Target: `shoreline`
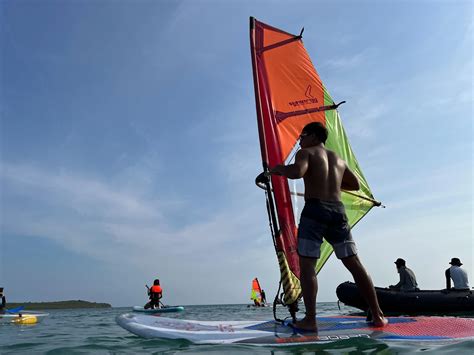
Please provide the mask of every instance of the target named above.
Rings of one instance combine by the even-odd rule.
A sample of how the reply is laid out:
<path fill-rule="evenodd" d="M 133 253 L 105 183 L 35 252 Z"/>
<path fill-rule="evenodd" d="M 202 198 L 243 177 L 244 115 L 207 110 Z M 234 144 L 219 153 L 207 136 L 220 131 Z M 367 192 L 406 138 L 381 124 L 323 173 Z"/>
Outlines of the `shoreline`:
<path fill-rule="evenodd" d="M 6 308 L 9 309 L 24 306 L 24 310 L 45 309 L 63 309 L 98 308 L 112 308 L 111 304 L 105 303 L 99 303 L 80 300 L 69 300 L 67 301 L 41 302 L 7 302 Z"/>

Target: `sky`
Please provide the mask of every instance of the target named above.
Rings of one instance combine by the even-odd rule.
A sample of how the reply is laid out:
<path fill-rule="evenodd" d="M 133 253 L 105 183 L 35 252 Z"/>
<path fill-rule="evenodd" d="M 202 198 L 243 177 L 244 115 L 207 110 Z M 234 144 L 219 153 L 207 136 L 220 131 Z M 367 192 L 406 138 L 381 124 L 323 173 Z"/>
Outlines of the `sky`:
<path fill-rule="evenodd" d="M 453 256 L 461 259 L 474 287 L 473 212 L 473 5 L 471 1 L 216 1 L 86 0 L 66 1 L 0 0 L 0 282 L 9 301 L 50 301 L 79 299 L 121 306 L 141 305 L 147 301 L 145 285 L 159 277 L 164 290 L 164 303 L 179 305 L 249 303 L 251 280 L 257 276 L 270 301 L 278 290 L 279 270 L 269 229 L 264 193 L 253 182 L 262 169 L 249 46 L 249 16 L 296 35 L 304 27 L 303 42 L 334 102 L 347 101 L 339 110 L 350 142 L 373 193 L 387 208 L 374 208 L 353 230 L 360 256 L 377 287 L 399 282 L 394 261 L 401 256 L 415 273 L 421 289 L 440 289 L 445 287 L 444 271 Z M 319 275 L 318 302 L 336 301 L 335 288 L 352 277 L 333 255 Z"/>

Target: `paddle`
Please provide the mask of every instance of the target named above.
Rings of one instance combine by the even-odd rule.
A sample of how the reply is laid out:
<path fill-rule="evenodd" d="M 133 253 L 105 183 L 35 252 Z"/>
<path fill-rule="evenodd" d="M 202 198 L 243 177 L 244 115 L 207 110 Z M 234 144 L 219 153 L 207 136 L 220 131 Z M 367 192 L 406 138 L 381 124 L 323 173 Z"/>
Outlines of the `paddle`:
<path fill-rule="evenodd" d="M 20 306 L 15 308 L 9 309 L 5 309 L 5 312 L 8 313 L 17 313 L 23 310 L 25 306 Z"/>

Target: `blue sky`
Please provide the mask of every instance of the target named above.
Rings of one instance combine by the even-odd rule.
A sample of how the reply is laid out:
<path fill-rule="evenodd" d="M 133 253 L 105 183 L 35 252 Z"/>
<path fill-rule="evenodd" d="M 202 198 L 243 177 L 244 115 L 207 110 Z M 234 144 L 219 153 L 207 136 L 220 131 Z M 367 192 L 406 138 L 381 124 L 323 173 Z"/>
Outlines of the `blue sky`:
<path fill-rule="evenodd" d="M 45 301 L 83 299 L 122 307 L 146 302 L 145 285 L 157 277 L 163 282 L 165 304 L 248 303 L 252 278 L 258 277 L 269 298 L 274 298 L 280 276 L 269 230 L 263 192 L 254 185 L 254 178 L 261 170 L 249 47 L 249 16 L 296 34 L 305 26 L 303 41 L 321 77 L 336 102 L 346 100 L 340 111 L 348 136 L 373 193 L 387 208 L 374 210 L 353 230 L 362 258 L 377 285 L 386 286 L 399 280 L 393 261 L 402 256 L 416 273 L 421 288 L 434 289 L 444 287 L 444 271 L 451 257 L 460 257 L 474 284 L 473 217 L 473 4 L 469 1 L 125 1 L 0 1 L 1 51 L 0 280 L 10 301 Z M 333 256 L 320 274 L 319 301 L 336 301 L 335 286 L 351 277 Z"/>

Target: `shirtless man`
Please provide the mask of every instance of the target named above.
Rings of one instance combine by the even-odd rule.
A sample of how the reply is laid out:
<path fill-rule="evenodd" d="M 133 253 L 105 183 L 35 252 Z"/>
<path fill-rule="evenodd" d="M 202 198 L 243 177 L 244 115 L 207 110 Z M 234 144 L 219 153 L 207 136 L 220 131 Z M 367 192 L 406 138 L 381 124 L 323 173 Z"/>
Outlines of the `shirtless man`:
<path fill-rule="evenodd" d="M 353 240 L 344 207 L 341 201 L 341 189 L 348 190 L 359 190 L 359 183 L 357 178 L 342 159 L 324 146 L 327 138 L 327 129 L 320 123 L 314 122 L 305 126 L 300 136 L 300 144 L 301 148 L 296 155 L 294 164 L 288 165 L 278 165 L 269 170 L 271 174 L 282 175 L 290 179 L 296 179 L 303 178 L 305 187 L 305 206 L 301 215 L 298 234 L 298 253 L 300 257 L 300 277 L 306 315 L 303 319 L 295 323 L 296 328 L 313 331 L 317 331 L 316 316 L 316 297 L 318 288 L 315 267 L 316 262 L 320 255 L 320 247 L 323 241 L 323 237 L 332 245 L 336 255 L 351 273 L 359 289 L 369 306 L 372 316 L 372 321 L 375 326 L 380 327 L 385 326 L 388 322 L 381 311 L 372 281 L 357 255 L 357 249 Z"/>

